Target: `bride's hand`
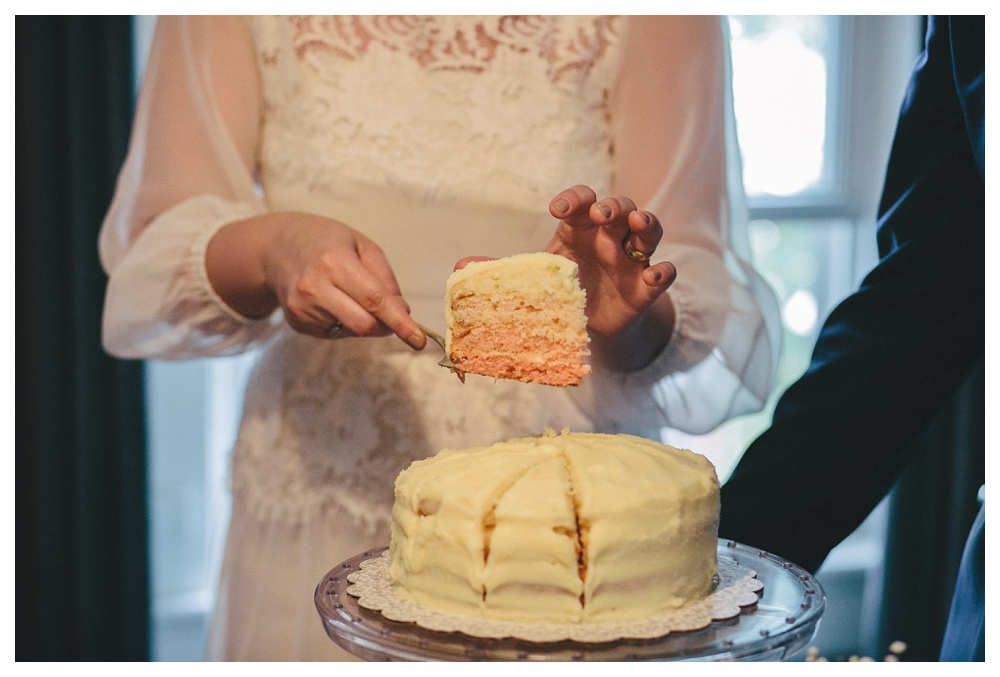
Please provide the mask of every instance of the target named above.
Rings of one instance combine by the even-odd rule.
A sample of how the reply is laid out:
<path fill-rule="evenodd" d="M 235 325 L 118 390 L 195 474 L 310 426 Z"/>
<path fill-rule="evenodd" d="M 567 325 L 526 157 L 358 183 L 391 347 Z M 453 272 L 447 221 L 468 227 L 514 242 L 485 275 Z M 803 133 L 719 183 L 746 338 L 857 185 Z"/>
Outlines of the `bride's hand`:
<path fill-rule="evenodd" d="M 321 338 L 337 338 L 350 336 L 373 337 L 394 334 L 416 349 L 424 348 L 427 339 L 411 317 L 390 265 L 381 248 L 368 238 L 341 222 L 311 214 L 290 212 L 268 214 L 228 225 L 219 231 L 210 243 L 206 259 L 212 283 L 220 295 L 237 310 L 249 316 L 264 316 L 280 305 L 286 322 L 296 331 Z"/>
<path fill-rule="evenodd" d="M 594 334 L 609 337 L 618 335 L 635 324 L 674 281 L 677 271 L 670 262 L 662 262 L 651 266 L 648 260 L 659 244 L 663 234 L 663 229 L 656 216 L 648 211 L 638 209 L 630 198 L 621 196 L 598 199 L 594 191 L 586 186 L 575 186 L 558 194 L 549 204 L 550 213 L 560 221 L 546 251 L 563 255 L 577 262 L 580 269 L 580 282 L 586 293 L 588 327 Z"/>

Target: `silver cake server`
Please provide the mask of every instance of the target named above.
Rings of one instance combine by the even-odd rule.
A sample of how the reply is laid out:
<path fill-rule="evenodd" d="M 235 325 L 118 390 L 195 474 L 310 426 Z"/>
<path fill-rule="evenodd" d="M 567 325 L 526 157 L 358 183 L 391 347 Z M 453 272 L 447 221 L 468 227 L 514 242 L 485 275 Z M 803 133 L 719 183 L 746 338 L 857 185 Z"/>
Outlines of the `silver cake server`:
<path fill-rule="evenodd" d="M 418 323 L 418 327 L 424 332 L 427 337 L 439 345 L 445 353 L 444 357 L 437 363 L 441 366 L 447 368 L 457 375 L 461 382 L 465 383 L 465 372 L 455 366 L 447 353 L 445 339 L 441 336 L 424 326 Z"/>

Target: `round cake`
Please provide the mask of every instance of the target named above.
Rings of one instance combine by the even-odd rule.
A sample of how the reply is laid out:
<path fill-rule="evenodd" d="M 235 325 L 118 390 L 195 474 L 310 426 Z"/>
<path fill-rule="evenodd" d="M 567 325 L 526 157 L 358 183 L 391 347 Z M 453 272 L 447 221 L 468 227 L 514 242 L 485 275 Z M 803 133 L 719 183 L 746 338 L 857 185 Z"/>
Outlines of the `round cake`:
<path fill-rule="evenodd" d="M 546 431 L 543 435 L 515 439 L 488 447 L 442 451 L 403 470 L 396 480 L 390 548 L 390 574 L 396 594 L 426 607 L 453 614 L 523 622 L 610 622 L 643 619 L 708 595 L 715 575 L 719 508 L 719 483 L 713 463 L 701 455 L 634 436 Z"/>

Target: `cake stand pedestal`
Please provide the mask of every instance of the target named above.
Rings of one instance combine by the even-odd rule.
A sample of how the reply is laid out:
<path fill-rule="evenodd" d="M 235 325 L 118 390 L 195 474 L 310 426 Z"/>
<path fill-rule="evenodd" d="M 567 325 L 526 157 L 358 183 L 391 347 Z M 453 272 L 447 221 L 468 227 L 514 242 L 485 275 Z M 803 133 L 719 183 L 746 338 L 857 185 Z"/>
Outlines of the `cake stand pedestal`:
<path fill-rule="evenodd" d="M 355 597 L 347 593 L 349 574 L 359 570 L 361 562 L 383 555 L 385 547 L 365 552 L 342 563 L 328 573 L 315 589 L 315 603 L 329 638 L 348 651 L 368 661 L 778 661 L 786 659 L 807 646 L 814 636 L 825 605 L 824 591 L 813 576 L 800 567 L 771 554 L 736 542 L 719 539 L 718 552 L 755 571 L 763 584 L 757 604 L 746 607 L 734 618 L 713 622 L 701 630 L 676 632 L 651 640 L 624 639 L 600 643 L 566 641 L 541 643 L 509 638 L 485 638 L 428 630 L 415 624 L 387 620 L 380 612 L 362 608 Z"/>

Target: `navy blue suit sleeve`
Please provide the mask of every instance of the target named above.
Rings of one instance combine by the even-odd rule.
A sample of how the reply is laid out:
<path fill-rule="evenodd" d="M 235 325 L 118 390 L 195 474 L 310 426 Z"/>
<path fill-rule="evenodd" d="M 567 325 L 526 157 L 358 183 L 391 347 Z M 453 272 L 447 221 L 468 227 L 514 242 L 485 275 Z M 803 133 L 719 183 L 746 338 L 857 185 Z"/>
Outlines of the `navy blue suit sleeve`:
<path fill-rule="evenodd" d="M 915 67 L 898 122 L 880 205 L 877 238 L 880 260 L 855 291 L 832 311 L 820 332 L 808 370 L 779 398 L 770 428 L 751 444 L 722 490 L 721 536 L 767 550 L 815 572 L 830 550 L 854 530 L 886 494 L 908 460 L 911 444 L 983 358 L 985 325 L 984 122 L 984 17 L 930 18 L 924 51 Z"/>

